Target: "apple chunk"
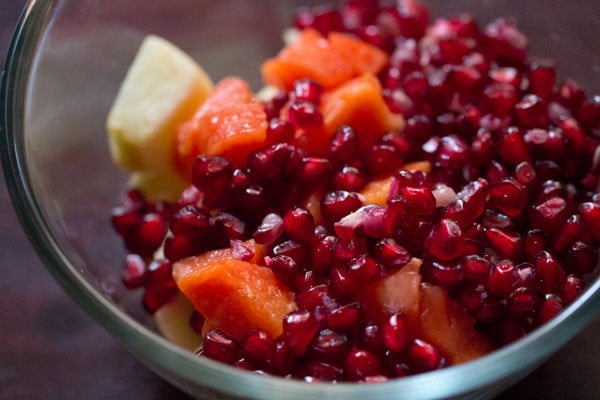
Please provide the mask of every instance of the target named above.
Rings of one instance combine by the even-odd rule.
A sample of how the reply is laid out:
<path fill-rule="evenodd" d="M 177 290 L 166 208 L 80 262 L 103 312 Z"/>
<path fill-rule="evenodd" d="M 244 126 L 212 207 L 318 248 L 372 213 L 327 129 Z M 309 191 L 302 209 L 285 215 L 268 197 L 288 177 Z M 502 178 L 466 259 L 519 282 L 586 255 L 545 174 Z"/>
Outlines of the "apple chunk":
<path fill-rule="evenodd" d="M 197 62 L 173 44 L 162 38 L 151 35 L 144 39 L 129 69 L 109 112 L 106 124 L 109 140 L 111 155 L 115 163 L 124 169 L 149 175 L 176 176 L 173 159 L 177 128 L 181 123 L 190 118 L 212 90 L 213 84 L 208 75 Z"/>

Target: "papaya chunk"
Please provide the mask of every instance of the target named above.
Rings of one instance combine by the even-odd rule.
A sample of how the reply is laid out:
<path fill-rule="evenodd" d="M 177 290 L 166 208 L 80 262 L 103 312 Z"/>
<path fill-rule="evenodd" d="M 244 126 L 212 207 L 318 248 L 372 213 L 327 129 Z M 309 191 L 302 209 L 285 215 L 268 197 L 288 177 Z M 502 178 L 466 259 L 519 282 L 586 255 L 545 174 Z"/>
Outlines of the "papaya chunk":
<path fill-rule="evenodd" d="M 473 360 L 486 354 L 494 349 L 491 340 L 483 334 L 477 331 L 474 326 L 474 319 L 456 302 L 450 298 L 444 288 L 428 284 L 422 282 L 421 286 L 420 321 L 421 337 L 437 347 L 447 360 L 453 365 Z"/>
<path fill-rule="evenodd" d="M 382 321 L 393 313 L 400 312 L 405 315 L 410 328 L 414 332 L 418 331 L 419 321 L 420 299 L 420 289 L 421 279 L 420 268 L 422 261 L 414 257 L 409 263 L 401 268 L 396 272 L 383 279 L 370 284 L 361 290 L 359 297 L 365 308 L 365 314 L 368 319 L 378 322 Z"/>
<path fill-rule="evenodd" d="M 299 35 L 297 39 L 282 49 L 276 57 L 266 60 L 261 67 L 264 82 L 268 84 L 288 91 L 292 88 L 295 81 L 301 78 L 308 78 L 317 82 L 327 89 L 337 86 L 356 76 L 366 73 L 377 74 L 386 64 L 388 60 L 387 54 L 378 48 L 349 35 L 341 33 L 332 33 L 326 38 L 313 29 L 304 29 Z"/>
<path fill-rule="evenodd" d="M 244 334 L 253 329 L 262 330 L 275 339 L 282 333 L 282 321 L 284 316 L 297 308 L 293 292 L 283 285 L 269 268 L 233 258 L 229 249 L 211 251 L 178 261 L 173 266 L 173 277 L 179 288 L 210 326 L 220 329 L 237 339 L 241 339 Z"/>
<path fill-rule="evenodd" d="M 222 80 L 204 102 L 200 106 L 191 119 L 182 124 L 179 128 L 177 136 L 177 148 L 178 168 L 184 175 L 189 176 L 193 162 L 199 154 L 213 156 L 217 155 L 226 157 L 236 166 L 244 164 L 249 153 L 265 145 L 268 124 L 263 105 L 256 100 L 246 81 L 237 77 L 229 77 Z"/>

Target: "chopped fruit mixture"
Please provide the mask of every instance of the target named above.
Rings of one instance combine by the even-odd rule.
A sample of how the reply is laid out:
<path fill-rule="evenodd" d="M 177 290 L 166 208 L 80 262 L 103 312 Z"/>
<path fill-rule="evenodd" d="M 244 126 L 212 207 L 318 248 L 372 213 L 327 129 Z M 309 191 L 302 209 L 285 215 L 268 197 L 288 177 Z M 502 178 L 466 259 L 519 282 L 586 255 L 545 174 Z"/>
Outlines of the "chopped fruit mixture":
<path fill-rule="evenodd" d="M 213 85 L 201 67 L 172 45 L 152 36 L 145 42 L 125 80 L 107 123 L 114 161 L 132 172 L 132 184 L 111 219 L 127 250 L 123 280 L 127 288 L 144 290 L 143 302 L 166 337 L 200 354 L 247 370 L 310 381 L 354 381 L 373 382 L 425 372 L 473 360 L 522 337 L 550 319 L 577 298 L 598 268 L 600 236 L 600 96 L 588 96 L 572 79 L 560 80 L 551 62 L 530 57 L 527 38 L 511 19 L 500 18 L 481 26 L 467 14 L 431 21 L 428 9 L 415 0 L 397 0 L 386 5 L 375 0 L 347 0 L 336 6 L 299 9 L 295 16 L 294 39 L 260 67 L 269 96 L 256 96 L 241 77 L 228 77 Z"/>

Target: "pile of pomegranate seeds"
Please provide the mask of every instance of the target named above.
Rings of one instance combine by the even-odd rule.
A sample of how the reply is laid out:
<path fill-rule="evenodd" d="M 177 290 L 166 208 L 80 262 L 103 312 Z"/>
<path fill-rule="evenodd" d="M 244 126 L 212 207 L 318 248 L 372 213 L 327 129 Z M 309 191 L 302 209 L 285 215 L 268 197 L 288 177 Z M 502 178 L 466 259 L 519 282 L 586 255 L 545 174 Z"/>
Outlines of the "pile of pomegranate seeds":
<path fill-rule="evenodd" d="M 404 133 L 392 132 L 363 152 L 356 132 L 346 125 L 330 141 L 327 157 L 307 154 L 287 142 L 298 128 L 322 124 L 318 106 L 322 88 L 315 82 L 300 79 L 290 93 L 280 93 L 264 105 L 270 122 L 268 133 L 280 142 L 251 154 L 245 167 L 235 170 L 226 158 L 200 156 L 193 167 L 193 183 L 176 204 L 148 203 L 137 191 L 128 192 L 121 206 L 113 210 L 113 223 L 129 251 L 123 280 L 128 288 L 145 287 L 144 305 L 154 312 L 178 291 L 169 272 L 172 262 L 209 250 L 231 246 L 240 259 L 252 257 L 241 241 L 252 238 L 268 247 L 265 264 L 296 293 L 299 309 L 284 317 L 282 337 L 274 338 L 252 330 L 241 342 L 216 329 L 207 333 L 201 354 L 249 370 L 313 380 L 345 380 L 374 382 L 440 368 L 448 364 L 437 348 L 423 339 L 410 336 L 403 314 L 393 314 L 379 325 L 366 319 L 357 294 L 361 287 L 398 271 L 414 256 L 423 260 L 421 270 L 424 281 L 441 286 L 475 318 L 477 329 L 491 337 L 498 346 L 512 342 L 555 316 L 584 290 L 586 278 L 597 270 L 600 238 L 600 96 L 589 97 L 573 80 L 560 81 L 551 62 L 528 58 L 528 40 L 511 19 L 500 18 L 481 28 L 469 15 L 430 21 L 428 10 L 415 0 L 399 0 L 385 7 L 376 0 L 347 0 L 337 7 L 300 8 L 294 21 L 298 29 L 312 27 L 325 34 L 331 31 L 346 31 L 389 52 L 391 61 L 380 76 L 388 106 L 407 118 Z M 371 181 L 393 174 L 388 202 L 383 205 L 364 204 L 359 191 Z M 406 163 L 425 160 L 432 165 L 430 172 L 397 170 Z M 164 259 L 154 260 L 152 255 L 164 243 Z M 279 111 L 289 105 L 289 120 L 279 119 Z M 320 210 L 320 224 L 315 224 L 314 209 Z M 194 328 L 201 330 L 201 318 L 194 318 Z"/>

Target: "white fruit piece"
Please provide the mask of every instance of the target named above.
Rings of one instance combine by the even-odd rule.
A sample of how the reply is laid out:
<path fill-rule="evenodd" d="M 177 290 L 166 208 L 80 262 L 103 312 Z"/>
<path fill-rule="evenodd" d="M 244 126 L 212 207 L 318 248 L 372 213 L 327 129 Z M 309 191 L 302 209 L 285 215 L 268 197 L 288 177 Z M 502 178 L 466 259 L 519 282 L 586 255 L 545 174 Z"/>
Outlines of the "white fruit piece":
<path fill-rule="evenodd" d="M 149 175 L 171 176 L 176 174 L 173 162 L 175 151 L 177 128 L 180 124 L 191 117 L 213 88 L 213 82 L 199 64 L 184 52 L 165 39 L 152 35 L 144 39 L 129 69 L 108 115 L 107 126 L 111 154 L 115 163 L 125 169 Z"/>
<path fill-rule="evenodd" d="M 202 337 L 192 329 L 189 322 L 194 309 L 192 305 L 183 294 L 179 293 L 173 299 L 161 307 L 155 312 L 154 317 L 155 321 L 160 332 L 165 338 L 183 348 L 193 351 L 197 350 L 202 345 Z"/>

